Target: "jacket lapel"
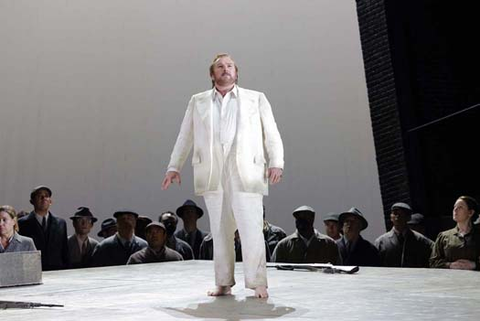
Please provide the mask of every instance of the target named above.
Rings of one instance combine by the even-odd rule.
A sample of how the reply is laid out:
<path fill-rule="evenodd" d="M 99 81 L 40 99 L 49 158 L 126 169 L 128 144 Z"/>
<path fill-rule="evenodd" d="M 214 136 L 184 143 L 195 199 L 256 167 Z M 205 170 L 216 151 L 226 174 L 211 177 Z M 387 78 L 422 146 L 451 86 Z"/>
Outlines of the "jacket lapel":
<path fill-rule="evenodd" d="M 197 110 L 200 116 L 200 117 L 207 127 L 210 126 L 211 109 L 213 104 L 213 90 L 208 90 L 210 91 L 205 92 L 205 94 L 198 98 L 197 106 Z"/>

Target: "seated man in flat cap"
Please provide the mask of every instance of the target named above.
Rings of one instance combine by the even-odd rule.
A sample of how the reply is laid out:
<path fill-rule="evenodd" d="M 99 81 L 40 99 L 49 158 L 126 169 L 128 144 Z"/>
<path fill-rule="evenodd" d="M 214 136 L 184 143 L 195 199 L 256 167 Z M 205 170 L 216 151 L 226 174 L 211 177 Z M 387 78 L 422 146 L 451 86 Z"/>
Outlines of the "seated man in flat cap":
<path fill-rule="evenodd" d="M 326 263 L 337 264 L 341 262 L 337 246 L 334 240 L 327 236 L 318 232 L 313 226 L 315 215 L 315 211 L 310 206 L 301 206 L 292 213 L 295 218 L 296 231 L 279 242 L 276 247 L 272 256 L 272 262 L 291 263 Z"/>
<path fill-rule="evenodd" d="M 392 230 L 382 235 L 375 240 L 375 245 L 379 251 L 382 266 L 389 267 L 429 267 L 429 260 L 434 243 L 430 240 L 419 233 L 410 229 L 407 223 L 411 219 L 412 209 L 407 203 L 395 203 L 391 208 L 390 220 L 393 224 Z"/>
<path fill-rule="evenodd" d="M 165 227 L 162 223 L 158 222 L 152 222 L 146 226 L 145 230 L 148 247 L 145 248 L 131 255 L 127 263 L 128 264 L 153 263 L 154 262 L 179 261 L 183 260 L 182 256 L 177 252 L 165 246 L 167 237 Z"/>
<path fill-rule="evenodd" d="M 68 243 L 70 262 L 70 268 L 85 268 L 90 266 L 93 252 L 94 249 L 99 242 L 88 236 L 94 224 L 97 220 L 92 213 L 87 207 L 79 207 L 74 215 L 70 218 L 72 221 L 75 233 L 68 238 Z"/>
<path fill-rule="evenodd" d="M 176 210 L 176 215 L 183 220 L 183 229 L 175 232 L 175 236 L 180 239 L 188 243 L 192 249 L 195 259 L 199 259 L 199 252 L 201 244 L 203 239 L 209 234 L 197 228 L 197 220 L 203 216 L 203 211 L 194 201 L 190 200 L 186 200 L 183 205 Z"/>
<path fill-rule="evenodd" d="M 339 223 L 339 214 L 331 212 L 325 216 L 323 220 L 325 229 L 325 234 L 330 237 L 336 241 L 341 238 L 341 227 Z"/>
<path fill-rule="evenodd" d="M 117 220 L 117 232 L 116 234 L 105 239 L 97 245 L 94 251 L 92 260 L 93 262 L 93 266 L 102 266 L 125 265 L 132 254 L 148 246 L 147 242 L 134 234 L 136 221 L 139 215 L 132 211 L 118 211 L 113 215 Z"/>
<path fill-rule="evenodd" d="M 161 214 L 158 220 L 165 226 L 167 234 L 167 247 L 171 248 L 181 254 L 184 260 L 193 260 L 194 256 L 193 251 L 189 244 L 182 240 L 176 237 L 174 234 L 176 230 L 178 222 L 178 218 L 176 216 L 173 212 L 168 211 Z"/>
<path fill-rule="evenodd" d="M 343 236 L 335 242 L 338 246 L 342 259 L 343 265 L 366 266 L 380 266 L 380 261 L 378 252 L 374 245 L 361 237 L 360 232 L 368 227 L 368 223 L 361 212 L 357 208 L 353 207 L 351 209 L 339 215 L 339 223 L 342 227 L 343 232 Z"/>
<path fill-rule="evenodd" d="M 272 224 L 266 220 L 265 213 L 265 206 L 263 206 L 263 231 L 265 242 L 267 243 L 268 249 L 266 254 L 267 258 L 267 262 L 269 262 L 271 258 L 270 257 L 274 250 L 276 246 L 280 241 L 286 237 L 285 231 L 281 228 L 277 226 Z"/>

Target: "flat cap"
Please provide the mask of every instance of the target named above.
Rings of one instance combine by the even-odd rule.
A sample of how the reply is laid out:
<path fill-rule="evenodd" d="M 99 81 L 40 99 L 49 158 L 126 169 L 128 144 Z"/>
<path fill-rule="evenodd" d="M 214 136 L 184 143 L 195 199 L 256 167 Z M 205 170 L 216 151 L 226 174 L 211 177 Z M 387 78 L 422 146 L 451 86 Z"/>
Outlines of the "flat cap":
<path fill-rule="evenodd" d="M 412 212 L 412 211 L 411 207 L 407 204 L 402 202 L 398 202 L 394 204 L 393 204 L 391 208 L 392 212 L 395 209 L 402 209 L 407 211 Z"/>
<path fill-rule="evenodd" d="M 135 218 L 138 218 L 139 216 L 139 214 L 133 211 L 127 210 L 119 210 L 121 211 L 117 211 L 112 215 L 116 218 L 117 218 L 122 215 L 126 214 L 130 214 L 135 216 Z"/>
<path fill-rule="evenodd" d="M 328 213 L 327 213 L 323 219 L 324 222 L 329 221 L 334 221 L 338 222 L 339 218 L 339 214 L 338 213 L 330 212 Z"/>
<path fill-rule="evenodd" d="M 50 188 L 44 185 L 41 185 L 36 187 L 31 191 L 30 196 L 31 201 L 34 198 L 35 194 L 41 190 L 46 190 L 51 198 L 52 194 L 52 192 Z"/>
<path fill-rule="evenodd" d="M 312 207 L 304 205 L 299 207 L 293 211 L 293 216 L 296 217 L 298 213 L 303 212 L 311 213 L 311 215 L 315 216 L 315 211 Z"/>
<path fill-rule="evenodd" d="M 165 225 L 163 223 L 154 221 L 150 223 L 146 226 L 145 231 L 148 231 L 151 227 L 156 226 L 162 228 L 165 232 L 166 230 Z"/>

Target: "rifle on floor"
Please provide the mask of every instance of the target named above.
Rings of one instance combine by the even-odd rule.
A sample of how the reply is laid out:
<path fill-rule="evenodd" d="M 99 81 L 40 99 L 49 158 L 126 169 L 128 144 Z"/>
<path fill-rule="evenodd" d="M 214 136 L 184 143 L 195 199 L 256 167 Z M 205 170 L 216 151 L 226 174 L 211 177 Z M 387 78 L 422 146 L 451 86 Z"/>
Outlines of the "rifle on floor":
<path fill-rule="evenodd" d="M 64 307 L 63 305 L 51 304 L 47 304 L 32 302 L 11 301 L 0 301 L 0 309 L 29 309 L 39 307 Z"/>
<path fill-rule="evenodd" d="M 266 267 L 274 267 L 280 270 L 297 270 L 318 271 L 322 271 L 326 273 L 344 273 L 351 274 L 355 273 L 359 271 L 359 266 L 343 266 L 333 265 L 329 263 L 278 263 L 268 262 Z"/>

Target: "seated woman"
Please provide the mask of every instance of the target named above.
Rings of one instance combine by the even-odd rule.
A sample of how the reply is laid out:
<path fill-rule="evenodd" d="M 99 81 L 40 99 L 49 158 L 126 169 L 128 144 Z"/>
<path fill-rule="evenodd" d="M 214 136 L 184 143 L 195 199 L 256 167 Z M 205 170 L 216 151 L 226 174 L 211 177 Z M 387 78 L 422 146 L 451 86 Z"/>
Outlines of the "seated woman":
<path fill-rule="evenodd" d="M 479 204 L 474 198 L 467 196 L 460 196 L 454 204 L 453 213 L 453 219 L 457 224 L 455 228 L 442 232 L 437 237 L 430 259 L 430 267 L 435 268 L 444 268 L 470 270 L 480 270 L 479 258 L 480 254 L 480 231 L 473 226 L 472 222 L 478 214 L 479 208 Z"/>
<path fill-rule="evenodd" d="M 32 239 L 27 237 L 22 236 L 17 233 L 18 229 L 17 216 L 16 212 L 12 206 L 4 205 L 0 207 L 0 253 L 9 252 L 36 251 L 36 248 Z"/>

